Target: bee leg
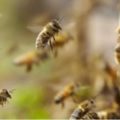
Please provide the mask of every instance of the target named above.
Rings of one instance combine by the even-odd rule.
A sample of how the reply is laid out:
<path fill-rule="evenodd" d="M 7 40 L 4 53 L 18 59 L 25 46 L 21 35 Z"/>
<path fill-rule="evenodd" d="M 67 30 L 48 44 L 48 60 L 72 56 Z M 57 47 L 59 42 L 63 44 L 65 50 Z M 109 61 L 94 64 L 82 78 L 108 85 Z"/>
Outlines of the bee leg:
<path fill-rule="evenodd" d="M 53 46 L 51 40 L 49 40 L 49 44 L 52 51 L 53 51 Z"/>
<path fill-rule="evenodd" d="M 54 49 L 54 55 L 55 57 L 59 54 L 58 53 L 57 49 Z M 53 35 L 53 44 L 55 44 L 55 37 Z"/>
<path fill-rule="evenodd" d="M 30 64 L 28 65 L 27 66 L 26 71 L 29 72 L 32 70 L 32 65 Z"/>
<path fill-rule="evenodd" d="M 53 40 L 55 44 L 55 37 L 53 35 Z"/>

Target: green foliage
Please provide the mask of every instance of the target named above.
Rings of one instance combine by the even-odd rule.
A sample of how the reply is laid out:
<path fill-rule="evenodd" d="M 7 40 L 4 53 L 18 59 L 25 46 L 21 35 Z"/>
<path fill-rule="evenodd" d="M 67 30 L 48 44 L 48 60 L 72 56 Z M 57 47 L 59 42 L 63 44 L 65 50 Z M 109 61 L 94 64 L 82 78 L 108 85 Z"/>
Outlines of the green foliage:
<path fill-rule="evenodd" d="M 47 109 L 43 107 L 44 96 L 42 90 L 43 89 L 40 89 L 32 87 L 28 87 L 26 88 L 21 88 L 16 90 L 13 94 L 13 99 L 11 100 L 12 102 L 11 104 L 14 106 L 16 113 L 15 115 L 17 115 L 16 118 L 19 118 L 18 116 L 20 116 L 20 118 L 25 118 L 29 119 L 28 118 L 34 119 L 43 118 L 49 118 L 49 115 Z"/>

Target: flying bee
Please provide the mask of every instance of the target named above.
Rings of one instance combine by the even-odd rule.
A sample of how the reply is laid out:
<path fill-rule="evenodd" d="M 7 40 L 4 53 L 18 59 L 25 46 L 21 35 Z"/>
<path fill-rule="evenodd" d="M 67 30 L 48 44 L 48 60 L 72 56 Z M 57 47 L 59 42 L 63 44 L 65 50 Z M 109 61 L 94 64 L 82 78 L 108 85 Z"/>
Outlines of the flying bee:
<path fill-rule="evenodd" d="M 76 87 L 78 87 L 78 85 L 73 83 L 72 83 L 68 85 L 61 91 L 55 96 L 54 101 L 56 104 L 60 104 L 61 103 L 64 108 L 64 101 L 70 97 L 73 97 L 74 102 L 76 102 L 75 95 Z"/>
<path fill-rule="evenodd" d="M 92 111 L 93 112 L 89 112 L 81 119 L 84 120 L 93 120 L 100 119 L 97 113 Z"/>
<path fill-rule="evenodd" d="M 6 89 L 2 89 L 2 91 L 0 93 L 0 105 L 4 106 L 2 105 L 7 102 L 8 98 L 12 98 L 9 91 Z"/>
<path fill-rule="evenodd" d="M 119 109 L 120 107 L 120 90 L 117 83 L 114 83 L 113 88 L 114 100 L 118 107 Z"/>
<path fill-rule="evenodd" d="M 26 53 L 25 53 L 22 55 L 18 57 L 14 60 L 14 64 L 20 66 L 24 66 L 25 64 L 27 72 L 31 71 L 32 69 L 33 64 L 34 64 L 38 65 L 40 61 L 40 60 L 44 60 L 48 58 L 48 54 L 44 51 L 41 51 L 34 50 L 30 51 Z"/>
<path fill-rule="evenodd" d="M 117 73 L 116 69 L 111 66 L 108 62 L 105 62 L 105 66 L 104 69 L 105 71 L 108 75 L 109 76 L 111 77 L 113 83 L 117 78 Z"/>
<path fill-rule="evenodd" d="M 107 111 L 103 111 L 97 112 L 97 116 L 98 115 L 100 119 L 120 119 L 120 113 L 118 111 L 114 111 L 106 110 Z"/>
<path fill-rule="evenodd" d="M 70 118 L 70 120 L 77 120 L 83 118 L 89 111 L 90 113 L 90 110 L 94 107 L 95 103 L 94 105 L 94 100 L 92 99 L 84 101 L 77 106 L 79 107 L 75 109 L 72 114 Z"/>
<path fill-rule="evenodd" d="M 36 41 L 36 43 L 35 44 L 37 49 L 44 48 L 49 44 L 51 49 L 53 49 L 53 46 L 51 42 L 52 38 L 55 43 L 55 37 L 54 37 L 58 32 L 59 34 L 60 30 L 62 30 L 61 26 L 59 24 L 58 20 L 54 20 L 50 22 L 49 22 L 38 35 Z"/>

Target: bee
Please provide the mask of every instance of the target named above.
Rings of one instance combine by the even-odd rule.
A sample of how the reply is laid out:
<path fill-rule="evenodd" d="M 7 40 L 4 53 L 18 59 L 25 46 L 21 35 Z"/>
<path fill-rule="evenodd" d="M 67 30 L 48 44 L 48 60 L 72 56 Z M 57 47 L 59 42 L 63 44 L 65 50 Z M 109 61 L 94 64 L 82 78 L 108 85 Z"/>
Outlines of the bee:
<path fill-rule="evenodd" d="M 116 47 L 115 48 L 115 60 L 117 64 L 120 64 L 120 43 L 117 43 Z"/>
<path fill-rule="evenodd" d="M 49 22 L 38 35 L 36 41 L 36 43 L 35 44 L 37 49 L 44 48 L 48 45 L 50 45 L 50 48 L 53 49 L 53 46 L 51 42 L 52 38 L 55 43 L 55 37 L 54 36 L 62 30 L 61 26 L 59 24 L 58 20 L 54 20 L 50 22 Z"/>
<path fill-rule="evenodd" d="M 59 93 L 55 96 L 54 101 L 56 104 L 60 104 L 61 102 L 63 108 L 64 106 L 64 101 L 70 97 L 73 97 L 74 102 L 76 102 L 75 95 L 76 87 L 78 87 L 78 84 L 70 83 L 72 84 L 67 85 L 62 91 L 58 92 Z"/>
<path fill-rule="evenodd" d="M 118 111 L 114 111 L 106 110 L 107 111 L 103 111 L 97 112 L 97 116 L 98 115 L 100 119 L 120 119 L 120 113 Z"/>
<path fill-rule="evenodd" d="M 2 105 L 7 102 L 8 98 L 12 99 L 10 98 L 12 98 L 9 91 L 6 89 L 2 89 L 2 91 L 0 93 L 0 105 L 4 106 Z"/>
<path fill-rule="evenodd" d="M 97 113 L 92 111 L 93 112 L 89 112 L 81 119 L 84 120 L 93 120 L 100 119 Z"/>
<path fill-rule="evenodd" d="M 70 120 L 77 120 L 83 118 L 89 111 L 90 113 L 90 110 L 94 107 L 95 103 L 94 105 L 94 100 L 92 99 L 84 101 L 83 102 L 78 105 L 78 106 L 73 112 L 70 118 Z"/>
<path fill-rule="evenodd" d="M 114 82 L 113 85 L 113 89 L 112 87 L 113 90 L 114 100 L 118 107 L 119 109 L 120 107 L 120 90 L 118 85 L 117 82 Z"/>
<path fill-rule="evenodd" d="M 30 51 L 26 53 L 22 54 L 24 55 L 19 56 L 14 60 L 14 64 L 20 66 L 26 65 L 26 71 L 29 72 L 32 70 L 32 65 L 34 64 L 38 65 L 40 61 L 40 60 L 44 60 L 48 58 L 48 54 L 44 51 L 41 51 L 33 50 L 31 51 Z"/>
<path fill-rule="evenodd" d="M 104 70 L 108 75 L 109 76 L 111 77 L 113 83 L 117 78 L 117 70 L 111 66 L 108 62 L 105 62 Z"/>

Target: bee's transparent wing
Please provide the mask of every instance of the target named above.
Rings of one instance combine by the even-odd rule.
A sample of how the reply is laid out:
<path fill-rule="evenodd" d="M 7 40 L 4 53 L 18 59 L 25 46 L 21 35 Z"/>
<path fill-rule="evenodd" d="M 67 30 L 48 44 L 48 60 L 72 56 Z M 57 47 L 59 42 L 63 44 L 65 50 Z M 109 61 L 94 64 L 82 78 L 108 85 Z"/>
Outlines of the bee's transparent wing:
<path fill-rule="evenodd" d="M 42 30 L 43 26 L 33 25 L 29 25 L 26 27 L 30 32 L 37 33 L 38 33 Z"/>

